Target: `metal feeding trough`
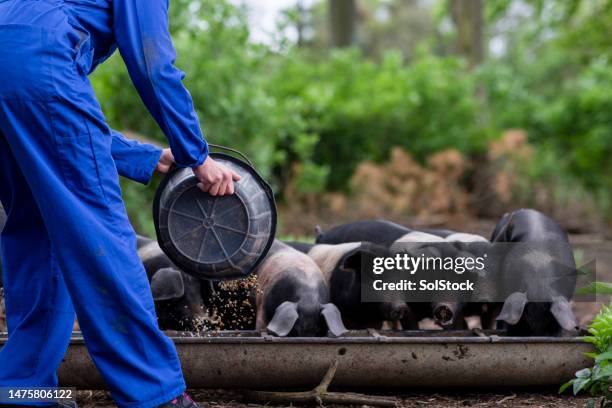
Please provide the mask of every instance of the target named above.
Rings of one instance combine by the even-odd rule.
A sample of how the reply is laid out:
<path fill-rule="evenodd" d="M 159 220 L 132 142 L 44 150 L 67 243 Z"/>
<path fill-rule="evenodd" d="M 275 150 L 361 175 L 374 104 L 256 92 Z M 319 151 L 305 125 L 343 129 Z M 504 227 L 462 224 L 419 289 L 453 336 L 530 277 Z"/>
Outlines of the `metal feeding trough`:
<path fill-rule="evenodd" d="M 241 180 L 235 183 L 235 195 L 215 197 L 201 191 L 197 186 L 198 181 L 190 168 L 175 168 L 168 173 L 158 188 L 153 207 L 153 217 L 159 245 L 172 261 L 186 272 L 203 279 L 224 280 L 244 278 L 250 274 L 266 255 L 274 239 L 277 220 L 277 216 L 273 193 L 270 187 L 255 170 L 247 158 L 243 156 L 245 161 L 229 155 L 220 153 L 210 153 L 212 158 L 233 170 L 241 176 Z"/>
<path fill-rule="evenodd" d="M 379 332 L 371 331 L 351 332 L 341 338 L 280 338 L 254 332 L 222 332 L 208 336 L 198 336 L 187 333 L 170 333 L 179 353 L 187 383 L 192 388 L 236 388 L 245 389 L 315 387 L 336 360 L 338 365 L 331 387 L 354 388 L 396 388 L 429 387 L 434 388 L 457 387 L 556 386 L 572 378 L 575 372 L 593 363 L 583 354 L 592 350 L 592 346 L 578 338 L 528 337 L 519 338 L 498 336 L 498 332 L 486 332 L 478 336 L 468 331 L 447 331 Z M 82 337 L 75 334 L 59 371 L 61 385 L 89 389 L 104 388 L 104 383 L 90 359 Z M 0 336 L 0 348 L 7 338 Z"/>

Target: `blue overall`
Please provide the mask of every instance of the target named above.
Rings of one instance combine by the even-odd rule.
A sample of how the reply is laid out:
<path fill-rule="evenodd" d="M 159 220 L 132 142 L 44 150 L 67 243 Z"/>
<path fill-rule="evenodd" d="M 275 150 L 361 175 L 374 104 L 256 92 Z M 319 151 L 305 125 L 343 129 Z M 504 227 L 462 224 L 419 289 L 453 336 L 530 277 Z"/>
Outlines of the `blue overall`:
<path fill-rule="evenodd" d="M 0 352 L 0 386 L 57 386 L 57 370 L 69 342 L 75 311 L 89 352 L 119 407 L 152 407 L 182 394 L 185 386 L 176 350 L 171 341 L 158 329 L 147 276 L 137 255 L 135 234 L 128 221 L 118 181 L 119 174 L 147 183 L 160 154 L 159 149 L 129 141 L 108 126 L 86 76 L 118 47 L 141 98 L 166 135 L 178 165 L 193 167 L 203 162 L 208 154 L 190 96 L 181 83 L 183 74 L 174 67 L 174 50 L 168 30 L 167 0 L 0 0 L 0 198 L 8 217 L 0 239 L 9 339 Z"/>

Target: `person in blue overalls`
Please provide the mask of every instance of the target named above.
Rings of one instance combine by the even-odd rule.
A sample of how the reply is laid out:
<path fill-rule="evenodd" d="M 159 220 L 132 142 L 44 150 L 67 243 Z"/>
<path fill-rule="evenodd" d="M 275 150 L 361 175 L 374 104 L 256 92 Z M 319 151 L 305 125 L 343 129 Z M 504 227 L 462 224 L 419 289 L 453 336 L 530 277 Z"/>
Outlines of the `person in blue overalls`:
<path fill-rule="evenodd" d="M 128 221 L 118 181 L 118 174 L 146 183 L 155 167 L 166 168 L 173 158 L 177 165 L 192 168 L 203 190 L 213 195 L 232 194 L 238 175 L 210 159 L 189 92 L 182 86 L 183 73 L 174 67 L 175 53 L 168 27 L 168 0 L 0 0 L 0 200 L 8 214 L 1 241 L 9 339 L 0 352 L 0 387 L 48 387 L 57 386 L 57 370 L 69 342 L 75 311 L 90 354 L 119 407 L 146 408 L 160 405 L 185 407 L 196 406 L 186 395 L 180 363 L 173 343 L 159 330 L 146 274 L 136 252 L 136 236 Z M 141 99 L 166 135 L 172 152 L 161 154 L 158 148 L 133 142 L 108 127 L 87 76 L 118 48 Z"/>

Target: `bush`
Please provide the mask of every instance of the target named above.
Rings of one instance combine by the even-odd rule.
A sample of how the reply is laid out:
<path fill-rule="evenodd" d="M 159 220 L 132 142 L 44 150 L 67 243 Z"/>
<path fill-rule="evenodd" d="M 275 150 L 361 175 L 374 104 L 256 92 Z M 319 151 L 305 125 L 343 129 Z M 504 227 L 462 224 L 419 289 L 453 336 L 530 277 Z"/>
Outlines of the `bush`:
<path fill-rule="evenodd" d="M 320 136 L 314 152 L 313 162 L 330 167 L 327 188 L 344 189 L 358 164 L 364 160 L 385 161 L 392 147 L 403 147 L 421 162 L 430 153 L 452 147 L 463 153 L 472 153 L 484 147 L 487 139 L 480 122 L 478 103 L 474 80 L 459 60 L 422 55 L 414 64 L 406 65 L 400 55 L 392 52 L 387 54 L 381 62 L 370 61 L 355 50 L 332 52 L 327 60 L 318 61 L 299 51 L 291 53 L 278 70 L 269 88 L 278 101 L 288 101 L 300 107 L 299 112 L 307 124 L 309 132 Z"/>
<path fill-rule="evenodd" d="M 586 391 L 595 396 L 603 396 L 600 406 L 605 408 L 612 406 L 612 391 L 609 389 L 612 384 L 612 306 L 604 306 L 589 326 L 589 330 L 590 336 L 585 337 L 585 341 L 593 344 L 596 350 L 596 353 L 588 353 L 588 356 L 594 359 L 594 366 L 591 368 L 585 368 L 575 373 L 576 377 L 563 385 L 559 390 L 560 394 L 571 386 L 575 395 L 582 391 Z"/>
<path fill-rule="evenodd" d="M 612 108 L 612 95 L 607 91 L 612 85 L 612 64 L 605 58 L 596 59 L 576 72 L 568 73 L 569 68 L 559 66 L 568 61 L 561 58 L 558 49 L 537 62 L 538 68 L 516 72 L 515 68 L 495 60 L 480 69 L 478 76 L 486 91 L 491 126 L 500 129 L 519 126 L 527 131 L 534 146 L 541 150 L 552 151 L 578 183 L 607 197 L 604 201 L 609 201 L 612 189 L 612 163 L 608 159 L 612 153 L 612 124 L 609 113 Z"/>

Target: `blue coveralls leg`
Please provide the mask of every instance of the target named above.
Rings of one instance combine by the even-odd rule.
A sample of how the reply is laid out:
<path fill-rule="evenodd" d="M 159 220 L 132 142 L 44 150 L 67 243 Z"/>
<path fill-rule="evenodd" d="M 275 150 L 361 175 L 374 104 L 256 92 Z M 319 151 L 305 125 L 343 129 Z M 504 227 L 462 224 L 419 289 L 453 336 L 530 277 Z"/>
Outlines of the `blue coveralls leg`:
<path fill-rule="evenodd" d="M 7 300 L 7 323 L 11 334 L 10 339 L 0 351 L 0 383 L 22 386 L 57 386 L 56 371 L 52 368 L 58 366 L 62 359 L 70 338 L 74 320 L 74 310 L 51 246 L 49 237 L 32 193 L 18 165 L 12 155 L 5 138 L 0 133 L 0 199 L 9 215 L 0 240 L 5 276 L 3 280 L 4 289 Z M 24 345 L 29 347 L 25 353 Z"/>
<path fill-rule="evenodd" d="M 46 26 L 16 22 L 0 26 L 0 151 L 1 170 L 0 198 L 8 213 L 7 225 L 2 235 L 2 244 L 9 340 L 0 353 L 0 386 L 50 386 L 56 384 L 56 371 L 69 339 L 72 322 L 71 299 L 90 354 L 120 407 L 151 407 L 169 400 L 183 392 L 185 386 L 174 344 L 157 328 L 154 307 L 145 271 L 137 255 L 135 234 L 128 221 L 119 186 L 117 170 L 111 155 L 111 134 L 86 77 L 77 70 L 75 60 L 79 38 L 54 10 L 50 9 L 45 16 Z"/>

